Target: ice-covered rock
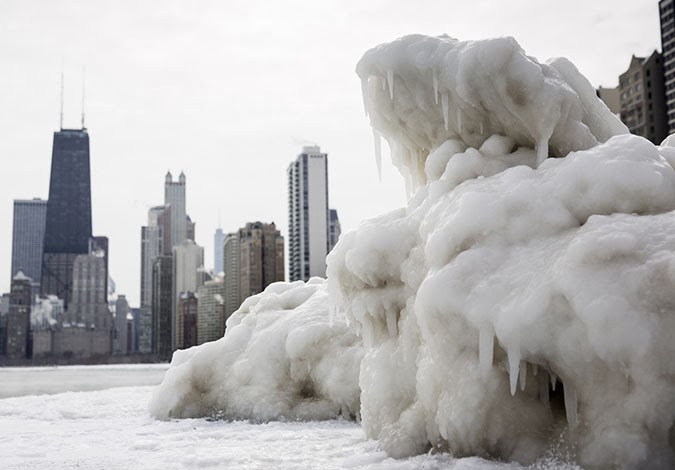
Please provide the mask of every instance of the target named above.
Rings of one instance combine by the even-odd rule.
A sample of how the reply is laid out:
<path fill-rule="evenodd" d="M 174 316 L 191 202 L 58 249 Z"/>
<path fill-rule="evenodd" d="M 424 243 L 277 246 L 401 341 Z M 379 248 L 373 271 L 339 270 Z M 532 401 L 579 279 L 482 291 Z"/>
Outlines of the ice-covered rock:
<path fill-rule="evenodd" d="M 307 282 L 273 283 L 264 292 L 246 299 L 240 308 L 228 319 L 226 335 L 220 340 L 176 352 L 162 384 L 154 392 L 150 405 L 151 414 L 161 419 L 210 416 L 226 419 L 249 419 L 257 421 L 282 420 L 315 420 L 333 418 L 339 415 L 353 419 L 359 412 L 358 372 L 363 350 L 360 339 L 348 331 L 343 314 L 334 311 L 331 325 L 329 321 L 326 284 L 324 280 L 314 279 Z"/>
<path fill-rule="evenodd" d="M 344 236 L 327 259 L 331 302 L 342 307 L 369 349 L 361 365 L 361 413 L 365 431 L 394 456 L 406 456 L 439 447 L 458 455 L 493 456 L 527 462 L 538 459 L 563 428 L 566 443 L 579 462 L 591 468 L 672 468 L 675 439 L 675 341 L 675 178 L 668 141 L 659 149 L 641 137 L 631 136 L 595 96 L 589 84 L 567 60 L 558 59 L 546 65 L 527 57 L 512 38 L 467 43 L 444 37 L 409 36 L 367 52 L 356 68 L 364 84 L 364 99 L 374 130 L 390 144 L 393 159 L 413 189 L 407 208 L 362 223 L 358 230 Z"/>

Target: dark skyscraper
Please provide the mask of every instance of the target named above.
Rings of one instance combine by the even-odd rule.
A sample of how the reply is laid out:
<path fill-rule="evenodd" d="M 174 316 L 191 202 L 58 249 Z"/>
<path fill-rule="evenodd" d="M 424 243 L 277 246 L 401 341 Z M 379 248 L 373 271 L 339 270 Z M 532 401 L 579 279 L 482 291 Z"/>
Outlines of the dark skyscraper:
<path fill-rule="evenodd" d="M 75 258 L 78 254 L 87 254 L 92 233 L 89 139 L 86 129 L 63 129 L 54 133 L 49 197 L 47 208 L 42 274 L 41 290 L 43 294 L 53 294 L 63 299 L 65 309 L 72 295 L 73 265 Z"/>

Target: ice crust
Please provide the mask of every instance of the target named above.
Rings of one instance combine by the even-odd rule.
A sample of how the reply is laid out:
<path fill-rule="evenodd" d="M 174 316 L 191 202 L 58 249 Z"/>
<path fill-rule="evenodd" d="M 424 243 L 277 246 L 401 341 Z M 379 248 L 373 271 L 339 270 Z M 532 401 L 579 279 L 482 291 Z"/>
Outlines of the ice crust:
<path fill-rule="evenodd" d="M 327 283 L 280 284 L 248 300 L 231 319 L 224 339 L 176 354 L 164 383 L 155 394 L 151 409 L 157 417 L 194 416 L 217 412 L 227 417 L 320 419 L 337 413 L 360 414 L 364 431 L 394 457 L 405 457 L 433 450 L 529 463 L 541 458 L 561 441 L 568 454 L 586 468 L 675 468 L 675 288 L 675 149 L 669 139 L 659 147 L 631 134 L 596 97 L 592 87 L 567 59 L 555 59 L 544 65 L 527 56 L 512 38 L 468 42 L 414 35 L 368 50 L 357 67 L 379 154 L 379 137 L 388 141 L 393 161 L 405 177 L 410 196 L 406 207 L 362 222 L 358 229 L 344 234 L 328 257 Z M 308 382 L 313 394 L 302 393 Z"/>

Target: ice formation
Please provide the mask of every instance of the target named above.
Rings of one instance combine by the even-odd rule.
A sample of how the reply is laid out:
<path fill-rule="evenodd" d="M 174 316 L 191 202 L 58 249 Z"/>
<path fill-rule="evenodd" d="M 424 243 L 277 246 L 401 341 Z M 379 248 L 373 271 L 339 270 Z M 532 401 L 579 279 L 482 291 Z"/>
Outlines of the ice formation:
<path fill-rule="evenodd" d="M 593 89 L 570 62 L 560 58 L 543 65 L 526 55 L 511 37 L 465 43 L 446 37 L 408 36 L 368 51 L 356 67 L 363 84 L 364 101 L 375 132 L 386 139 L 412 193 L 406 208 L 362 223 L 358 230 L 344 235 L 329 257 L 328 277 L 332 303 L 342 306 L 368 349 L 361 366 L 361 414 L 365 431 L 394 456 L 408 456 L 436 447 L 460 455 L 495 456 L 527 462 L 537 459 L 561 429 L 580 463 L 594 468 L 671 468 L 673 461 L 675 402 L 675 342 L 671 340 L 675 327 L 675 180 L 670 149 L 658 148 L 642 138 L 626 135 L 626 129 L 595 96 Z"/>
<path fill-rule="evenodd" d="M 176 352 L 162 384 L 156 389 L 150 404 L 150 412 L 160 419 L 210 416 L 228 419 L 251 419 L 256 421 L 328 419 L 341 415 L 351 419 L 359 414 L 358 370 L 363 354 L 362 342 L 347 328 L 344 315 L 333 315 L 332 326 L 328 320 L 328 297 L 325 280 L 315 278 L 307 282 L 273 283 L 262 293 L 248 298 L 227 321 L 227 334 L 220 340 Z"/>
<path fill-rule="evenodd" d="M 363 84 L 364 101 L 376 138 L 376 157 L 379 161 L 380 137 L 388 142 L 393 160 L 406 179 L 410 197 L 406 207 L 363 222 L 357 230 L 344 234 L 328 258 L 328 284 L 281 284 L 245 302 L 220 341 L 175 354 L 171 369 L 152 403 L 156 416 L 194 416 L 217 410 L 227 416 L 259 419 L 321 417 L 340 411 L 359 412 L 365 432 L 396 458 L 436 449 L 460 456 L 473 455 L 532 463 L 561 438 L 576 461 L 589 468 L 672 468 L 675 464 L 675 288 L 675 149 L 668 140 L 659 148 L 642 138 L 628 135 L 627 130 L 596 97 L 592 87 L 567 59 L 556 59 L 543 64 L 526 55 L 512 38 L 468 42 L 414 35 L 369 50 L 356 67 Z"/>

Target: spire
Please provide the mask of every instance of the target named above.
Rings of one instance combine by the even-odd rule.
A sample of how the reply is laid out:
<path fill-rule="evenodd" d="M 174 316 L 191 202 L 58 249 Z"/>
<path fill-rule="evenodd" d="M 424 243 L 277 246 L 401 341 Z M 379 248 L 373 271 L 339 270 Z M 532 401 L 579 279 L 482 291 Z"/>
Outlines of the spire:
<path fill-rule="evenodd" d="M 165 177 L 165 183 L 171 183 L 172 181 L 172 175 L 169 170 L 167 173 Z"/>
<path fill-rule="evenodd" d="M 83 131 L 85 128 L 85 68 L 83 65 L 82 70 L 82 104 L 81 123 L 81 127 Z"/>
<path fill-rule="evenodd" d="M 182 170 L 179 176 L 179 182 L 185 184 L 186 180 L 186 177 Z"/>
<path fill-rule="evenodd" d="M 61 73 L 60 94 L 60 130 L 63 130 L 64 106 L 64 78 L 63 63 L 62 61 Z"/>

